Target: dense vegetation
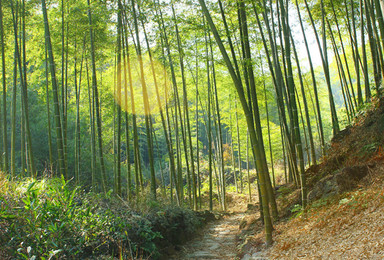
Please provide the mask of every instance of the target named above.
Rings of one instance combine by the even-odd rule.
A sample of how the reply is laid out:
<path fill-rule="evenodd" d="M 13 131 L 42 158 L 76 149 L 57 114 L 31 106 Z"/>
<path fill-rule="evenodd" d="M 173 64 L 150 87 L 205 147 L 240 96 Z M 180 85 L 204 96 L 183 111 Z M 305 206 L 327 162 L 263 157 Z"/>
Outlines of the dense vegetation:
<path fill-rule="evenodd" d="M 316 165 L 327 150 L 327 142 L 353 121 L 360 110 L 375 96 L 381 96 L 381 81 L 384 68 L 382 49 L 384 42 L 384 22 L 380 0 L 246 1 L 172 1 L 8 0 L 0 2 L 1 85 L 0 94 L 0 171 L 15 181 L 30 177 L 19 195 L 23 202 L 19 210 L 17 199 L 4 193 L 4 201 L 16 212 L 0 215 L 2 219 L 16 218 L 19 222 L 33 218 L 40 223 L 63 219 L 77 235 L 62 244 L 38 246 L 40 256 L 60 249 L 67 255 L 82 254 L 93 240 L 82 233 L 89 229 L 113 242 L 112 250 L 121 250 L 130 241 L 125 233 L 131 223 L 116 212 L 111 213 L 102 206 L 100 215 L 94 215 L 92 196 L 102 196 L 123 201 L 130 209 L 139 211 L 145 203 L 178 206 L 177 210 L 188 212 L 185 208 L 212 210 L 216 205 L 226 211 L 228 188 L 247 195 L 257 194 L 264 224 L 267 245 L 272 243 L 272 222 L 278 218 L 274 187 L 287 181 L 301 188 L 300 207 L 305 210 L 307 205 L 306 166 Z M 17 225 L 10 226 L 8 231 L 18 236 L 12 242 L 15 247 L 28 232 L 43 237 L 46 244 L 60 226 L 54 223 L 51 231 L 33 230 L 37 223 L 27 222 L 23 230 Z M 60 215 L 47 219 L 39 219 L 31 208 L 36 201 L 42 210 Z M 156 239 L 159 234 L 143 224 L 151 241 Z M 114 238 L 114 232 L 119 229 L 121 238 Z M 149 251 L 148 246 L 139 245 L 141 251 Z M 45 183 L 46 176 L 57 178 Z M 72 200 L 79 196 L 81 206 Z M 67 189 L 68 180 L 75 189 Z M 27 255 L 23 248 L 19 253 Z M 258 187 L 250 186 L 255 181 Z"/>
<path fill-rule="evenodd" d="M 18 183 L 10 182 L 2 175 L 0 179 L 0 186 L 2 190 L 0 197 L 1 202 L 0 215 L 2 219 L 0 235 L 0 242 L 2 246 L 0 253 L 1 258 L 8 258 L 6 253 L 11 254 L 21 259 L 50 259 L 54 256 L 58 258 L 74 258 L 98 257 L 114 255 L 124 258 L 131 258 L 150 257 L 155 259 L 172 251 L 174 247 L 187 240 L 205 220 L 205 216 L 184 208 L 167 205 L 154 204 L 149 201 L 141 205 L 141 212 L 136 212 L 116 198 L 109 196 L 101 196 L 97 194 L 84 192 L 72 187 L 63 180 L 55 178 L 47 180 L 36 181 L 32 179 Z"/>

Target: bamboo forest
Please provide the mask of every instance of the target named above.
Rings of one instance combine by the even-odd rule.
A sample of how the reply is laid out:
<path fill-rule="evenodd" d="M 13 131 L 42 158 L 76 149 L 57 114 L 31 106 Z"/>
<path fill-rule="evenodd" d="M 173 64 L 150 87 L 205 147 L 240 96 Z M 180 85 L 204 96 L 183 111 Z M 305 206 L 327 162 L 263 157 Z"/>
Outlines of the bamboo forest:
<path fill-rule="evenodd" d="M 0 0 L 1 81 L 0 86 L 0 259 L 337 259 L 384 259 L 384 150 L 384 103 L 382 79 L 384 72 L 384 0 L 56 0 Z"/>

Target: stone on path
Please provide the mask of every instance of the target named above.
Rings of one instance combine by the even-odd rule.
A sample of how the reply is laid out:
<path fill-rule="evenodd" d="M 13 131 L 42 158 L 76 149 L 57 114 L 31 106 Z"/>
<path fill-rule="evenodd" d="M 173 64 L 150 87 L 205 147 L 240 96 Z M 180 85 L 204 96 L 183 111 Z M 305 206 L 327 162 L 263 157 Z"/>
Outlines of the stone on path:
<path fill-rule="evenodd" d="M 186 255 L 186 258 L 199 259 L 203 259 L 201 258 L 208 259 L 216 259 L 217 257 L 210 252 L 204 251 L 199 251 Z"/>

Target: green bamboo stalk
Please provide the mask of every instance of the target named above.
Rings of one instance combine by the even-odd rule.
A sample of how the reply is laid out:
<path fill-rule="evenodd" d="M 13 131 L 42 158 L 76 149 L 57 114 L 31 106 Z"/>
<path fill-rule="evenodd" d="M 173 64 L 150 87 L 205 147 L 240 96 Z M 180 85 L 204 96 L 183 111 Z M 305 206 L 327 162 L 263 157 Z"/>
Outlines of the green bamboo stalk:
<path fill-rule="evenodd" d="M 96 116 L 97 133 L 98 137 L 99 157 L 101 169 L 101 179 L 103 192 L 106 193 L 107 191 L 107 178 L 104 160 L 103 149 L 102 133 L 101 122 L 100 107 L 100 103 L 97 83 L 96 68 L 95 48 L 94 43 L 94 38 L 92 20 L 92 16 L 90 0 L 87 0 L 88 8 L 88 19 L 90 28 L 89 29 L 90 40 L 91 50 L 91 54 L 92 76 L 92 85 L 94 97 Z"/>
<path fill-rule="evenodd" d="M 8 142 L 7 119 L 7 94 L 6 73 L 6 68 L 5 49 L 6 45 L 4 41 L 4 32 L 3 17 L 2 4 L 2 0 L 0 0 L 0 43 L 1 47 L 2 67 L 2 82 L 3 96 L 3 100 L 2 104 L 3 108 L 2 112 L 3 114 L 2 120 L 3 120 L 3 154 L 4 154 L 3 159 L 3 170 L 4 172 L 8 172 L 9 167 Z"/>

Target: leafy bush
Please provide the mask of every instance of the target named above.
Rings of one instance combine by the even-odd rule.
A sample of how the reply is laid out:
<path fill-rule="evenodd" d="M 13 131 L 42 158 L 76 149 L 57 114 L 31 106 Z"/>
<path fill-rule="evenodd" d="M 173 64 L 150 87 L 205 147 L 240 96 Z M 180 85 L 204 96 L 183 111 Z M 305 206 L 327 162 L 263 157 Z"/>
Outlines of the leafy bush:
<path fill-rule="evenodd" d="M 148 214 L 135 212 L 127 205 L 113 196 L 81 192 L 78 188 L 70 188 L 63 179 L 36 180 L 28 179 L 13 185 L 8 185 L 8 192 L 0 193 L 0 243 L 4 245 L 9 254 L 21 259 L 83 258 L 90 256 L 109 255 L 125 258 L 145 257 L 158 258 L 161 254 L 161 249 L 179 243 L 194 232 L 199 224 L 199 220 L 193 211 L 178 207 L 168 206 L 162 206 L 156 202 Z"/>
<path fill-rule="evenodd" d="M 12 220 L 5 218 L 4 220 L 8 222 L 6 233 L 8 240 L 7 246 L 10 250 L 17 248 L 15 254 L 28 260 L 32 255 L 42 259 L 50 258 L 54 255 L 67 256 L 73 256 L 81 254 L 88 243 L 100 234 L 105 228 L 105 224 L 109 222 L 108 217 L 92 213 L 90 205 L 79 206 L 75 200 L 75 196 L 79 190 L 76 189 L 70 190 L 64 180 L 54 179 L 48 183 L 44 180 L 30 182 L 24 192 L 25 185 L 19 185 L 16 190 L 22 191 L 19 205 L 10 209 Z"/>
<path fill-rule="evenodd" d="M 295 218 L 301 215 L 302 215 L 303 211 L 302 205 L 298 204 L 295 204 L 291 210 L 291 213 L 294 215 L 290 218 Z"/>
<path fill-rule="evenodd" d="M 189 209 L 170 205 L 160 208 L 154 208 L 146 217 L 151 223 L 153 230 L 161 234 L 162 236 L 155 239 L 154 242 L 160 251 L 160 255 L 166 254 L 177 245 L 181 244 L 191 238 L 191 237 L 201 225 L 201 221 L 195 212 Z"/>

